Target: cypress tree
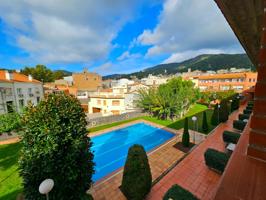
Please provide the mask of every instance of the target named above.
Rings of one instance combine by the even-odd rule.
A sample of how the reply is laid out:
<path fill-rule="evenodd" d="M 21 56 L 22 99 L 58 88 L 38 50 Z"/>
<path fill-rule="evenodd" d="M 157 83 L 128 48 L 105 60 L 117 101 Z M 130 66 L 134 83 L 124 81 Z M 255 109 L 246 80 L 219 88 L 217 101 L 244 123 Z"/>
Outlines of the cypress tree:
<path fill-rule="evenodd" d="M 219 117 L 221 122 L 226 122 L 228 120 L 229 112 L 228 101 L 225 99 L 221 101 L 219 112 L 220 111 L 219 115 L 220 113 Z"/>
<path fill-rule="evenodd" d="M 219 123 L 218 120 L 219 122 L 218 117 L 218 104 L 216 104 L 211 118 L 211 124 L 215 126 L 219 124 Z"/>
<path fill-rule="evenodd" d="M 206 111 L 204 111 L 203 114 L 202 129 L 204 133 L 208 133 L 209 129 L 207 119 Z"/>
<path fill-rule="evenodd" d="M 190 137 L 188 129 L 188 118 L 186 117 L 184 121 L 184 126 L 182 138 L 182 143 L 184 147 L 189 147 L 190 141 Z"/>

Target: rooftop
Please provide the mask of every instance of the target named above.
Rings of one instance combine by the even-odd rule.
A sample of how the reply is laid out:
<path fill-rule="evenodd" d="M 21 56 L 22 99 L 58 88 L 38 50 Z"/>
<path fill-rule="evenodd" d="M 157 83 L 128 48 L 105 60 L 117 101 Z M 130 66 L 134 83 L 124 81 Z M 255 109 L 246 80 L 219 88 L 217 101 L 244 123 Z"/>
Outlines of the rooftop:
<path fill-rule="evenodd" d="M 30 77 L 23 74 L 18 73 L 16 72 L 12 72 L 12 73 L 2 70 L 0 70 L 0 81 L 3 82 L 11 82 L 9 83 L 15 82 L 19 82 L 36 83 L 41 83 L 41 82 L 37 80 L 32 78 L 32 76 L 30 79 Z M 9 77 L 11 78 L 7 78 L 7 74 Z"/>

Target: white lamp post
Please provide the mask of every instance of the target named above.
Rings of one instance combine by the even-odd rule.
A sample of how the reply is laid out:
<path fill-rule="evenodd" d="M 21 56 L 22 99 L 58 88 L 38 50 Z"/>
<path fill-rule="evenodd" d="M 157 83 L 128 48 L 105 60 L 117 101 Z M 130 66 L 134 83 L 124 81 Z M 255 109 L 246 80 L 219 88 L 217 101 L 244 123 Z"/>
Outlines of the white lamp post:
<path fill-rule="evenodd" d="M 218 126 L 220 122 L 219 116 L 220 117 L 219 115 L 220 105 L 221 104 L 218 104 Z"/>
<path fill-rule="evenodd" d="M 196 127 L 197 117 L 195 116 L 193 116 L 192 119 L 194 126 L 194 130 L 193 141 L 195 145 L 195 133 Z"/>
<path fill-rule="evenodd" d="M 40 184 L 39 188 L 39 192 L 42 194 L 45 194 L 46 195 L 46 199 L 49 200 L 49 195 L 48 195 L 51 190 L 53 189 L 54 185 L 54 181 L 51 179 L 46 179 Z"/>
<path fill-rule="evenodd" d="M 230 104 L 230 114 L 232 110 L 232 100 L 231 99 L 229 100 Z"/>

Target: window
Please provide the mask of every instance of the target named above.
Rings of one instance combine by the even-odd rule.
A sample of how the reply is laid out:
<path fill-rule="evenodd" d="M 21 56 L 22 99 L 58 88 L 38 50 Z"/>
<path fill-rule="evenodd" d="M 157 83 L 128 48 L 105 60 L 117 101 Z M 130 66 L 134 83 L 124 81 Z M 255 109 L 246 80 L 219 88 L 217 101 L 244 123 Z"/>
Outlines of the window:
<path fill-rule="evenodd" d="M 249 78 L 249 82 L 253 81 L 251 80 L 253 79 Z"/>
<path fill-rule="evenodd" d="M 17 88 L 17 93 L 18 95 L 22 94 L 22 88 Z"/>
<path fill-rule="evenodd" d="M 14 110 L 13 101 L 7 101 L 6 104 L 7 105 L 7 109 L 8 113 L 10 113 L 14 112 Z"/>
<path fill-rule="evenodd" d="M 101 100 L 97 100 L 97 105 L 101 105 Z"/>
<path fill-rule="evenodd" d="M 120 105 L 120 101 L 118 100 L 113 100 L 112 102 L 112 106 L 119 106 Z"/>
<path fill-rule="evenodd" d="M 6 88 L 5 91 L 6 96 L 12 96 L 12 89 L 10 88 Z"/>
<path fill-rule="evenodd" d="M 19 107 L 22 108 L 24 107 L 24 101 L 25 100 L 21 99 L 19 101 Z"/>
<path fill-rule="evenodd" d="M 256 82 L 256 79 L 254 77 L 253 82 Z"/>
<path fill-rule="evenodd" d="M 104 106 L 106 106 L 106 100 L 103 101 Z"/>
<path fill-rule="evenodd" d="M 32 88 L 28 88 L 28 93 L 31 94 L 32 92 Z"/>
<path fill-rule="evenodd" d="M 37 103 L 41 102 L 40 101 L 40 97 L 35 98 L 37 99 Z"/>

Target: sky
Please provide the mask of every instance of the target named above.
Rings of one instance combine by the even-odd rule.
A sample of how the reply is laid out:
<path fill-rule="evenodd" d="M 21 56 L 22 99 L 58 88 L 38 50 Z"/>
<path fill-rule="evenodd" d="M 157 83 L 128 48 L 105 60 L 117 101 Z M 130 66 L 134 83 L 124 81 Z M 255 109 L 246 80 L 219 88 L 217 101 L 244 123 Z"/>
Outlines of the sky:
<path fill-rule="evenodd" d="M 178 62 L 206 53 L 210 54 L 223 53 L 243 53 L 244 51 L 222 14 L 213 0 L 115 0 L 102 0 L 98 1 L 88 0 L 10 0 L 0 0 L 0 68 L 15 69 L 21 69 L 27 66 L 34 66 L 38 64 L 43 64 L 53 70 L 60 69 L 76 72 L 81 71 L 86 68 L 90 71 L 105 75 L 119 73 L 129 73 L 142 70 L 148 67 L 163 63 Z"/>

